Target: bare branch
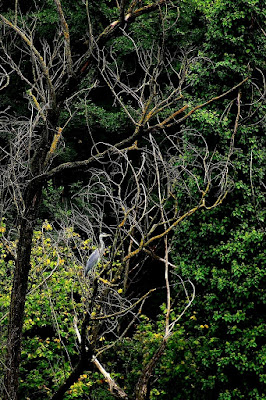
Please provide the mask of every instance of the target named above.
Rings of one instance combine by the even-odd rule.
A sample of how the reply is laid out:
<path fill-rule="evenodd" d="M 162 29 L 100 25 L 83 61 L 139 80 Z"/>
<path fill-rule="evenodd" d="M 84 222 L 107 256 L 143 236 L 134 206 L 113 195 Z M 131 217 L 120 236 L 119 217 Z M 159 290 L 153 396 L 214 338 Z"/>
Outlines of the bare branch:
<path fill-rule="evenodd" d="M 62 8 L 60 0 L 54 0 L 55 4 L 56 4 L 58 13 L 60 20 L 65 40 L 65 46 L 67 62 L 67 68 L 69 75 L 73 75 L 73 66 L 71 52 L 70 37 L 68 25 L 65 18 Z"/>
<path fill-rule="evenodd" d="M 55 103 L 55 93 L 49 73 L 49 71 L 44 59 L 36 48 L 33 44 L 32 40 L 17 26 L 15 25 L 1 14 L 0 13 L 0 18 L 5 25 L 10 27 L 12 29 L 17 33 L 18 33 L 21 38 L 24 42 L 30 49 L 36 57 L 41 67 L 44 76 L 45 76 L 47 84 L 48 85 L 52 100 L 52 103 Z"/>
<path fill-rule="evenodd" d="M 134 308 L 145 299 L 152 293 L 155 291 L 156 291 L 156 289 L 152 289 L 135 302 L 128 307 L 126 307 L 122 310 L 115 313 L 109 314 L 110 315 L 97 316 L 90 318 L 93 320 L 105 320 L 119 316 L 124 315 Z"/>
<path fill-rule="evenodd" d="M 119 386 L 117 384 L 111 377 L 111 376 L 105 369 L 99 361 L 94 355 L 92 358 L 92 361 L 93 363 L 102 374 L 107 381 L 108 385 L 109 385 L 109 389 L 112 394 L 115 392 L 121 399 L 128 399 L 128 396 L 123 389 Z"/>
<path fill-rule="evenodd" d="M 158 128 L 170 127 L 174 124 L 179 124 L 183 122 L 185 120 L 192 114 L 199 109 L 205 107 L 205 106 L 226 96 L 233 91 L 245 83 L 249 78 L 250 77 L 246 77 L 246 78 L 236 85 L 224 93 L 220 95 L 216 96 L 205 102 L 199 105 L 198 105 L 189 111 L 184 117 L 169 124 L 170 121 L 175 118 L 175 116 L 184 111 L 188 108 L 188 105 L 186 105 L 181 109 L 177 111 L 161 123 L 158 124 L 150 127 L 149 130 L 150 130 Z"/>
<path fill-rule="evenodd" d="M 9 84 L 10 80 L 9 74 L 6 71 L 2 65 L 0 65 L 1 72 L 0 73 L 0 90 L 1 90 L 5 89 Z"/>

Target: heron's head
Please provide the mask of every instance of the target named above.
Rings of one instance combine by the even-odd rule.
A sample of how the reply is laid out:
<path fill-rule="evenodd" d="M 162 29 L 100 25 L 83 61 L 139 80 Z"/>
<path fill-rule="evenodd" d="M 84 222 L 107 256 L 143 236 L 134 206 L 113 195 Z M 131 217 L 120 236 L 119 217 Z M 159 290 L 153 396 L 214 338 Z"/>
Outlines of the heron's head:
<path fill-rule="evenodd" d="M 99 236 L 99 238 L 102 238 L 112 236 L 109 234 L 105 233 L 101 233 Z"/>

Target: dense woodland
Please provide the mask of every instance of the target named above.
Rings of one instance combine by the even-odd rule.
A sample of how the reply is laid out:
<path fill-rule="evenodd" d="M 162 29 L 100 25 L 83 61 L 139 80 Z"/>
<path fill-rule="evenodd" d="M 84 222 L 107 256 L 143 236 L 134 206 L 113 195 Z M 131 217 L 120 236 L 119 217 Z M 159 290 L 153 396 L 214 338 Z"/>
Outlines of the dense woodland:
<path fill-rule="evenodd" d="M 110 400 L 116 398 L 134 400 L 197 400 L 266 399 L 265 294 L 265 74 L 265 4 L 260 0 L 93 0 L 8 1 L 0 2 L 0 153 L 1 157 L 0 178 L 0 398 L 16 400 L 67 399 Z M 98 264 L 85 277 L 84 268 L 89 256 L 99 245 L 100 233 L 106 233 L 105 250 Z"/>

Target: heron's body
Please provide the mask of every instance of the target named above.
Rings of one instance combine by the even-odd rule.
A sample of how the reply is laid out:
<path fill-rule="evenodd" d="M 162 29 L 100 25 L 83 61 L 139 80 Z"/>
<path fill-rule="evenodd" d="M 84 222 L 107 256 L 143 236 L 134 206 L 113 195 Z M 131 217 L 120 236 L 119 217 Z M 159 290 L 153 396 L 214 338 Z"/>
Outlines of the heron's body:
<path fill-rule="evenodd" d="M 97 265 L 100 260 L 100 254 L 99 249 L 95 249 L 91 255 L 90 255 L 86 264 L 85 273 L 85 277 L 91 269 L 95 266 Z"/>
<path fill-rule="evenodd" d="M 105 247 L 102 238 L 110 235 L 103 233 L 101 235 L 100 233 L 99 240 L 100 244 L 99 248 L 95 249 L 91 255 L 90 255 L 86 264 L 85 271 L 85 276 L 87 276 L 87 275 L 91 269 L 99 263 L 104 252 Z"/>

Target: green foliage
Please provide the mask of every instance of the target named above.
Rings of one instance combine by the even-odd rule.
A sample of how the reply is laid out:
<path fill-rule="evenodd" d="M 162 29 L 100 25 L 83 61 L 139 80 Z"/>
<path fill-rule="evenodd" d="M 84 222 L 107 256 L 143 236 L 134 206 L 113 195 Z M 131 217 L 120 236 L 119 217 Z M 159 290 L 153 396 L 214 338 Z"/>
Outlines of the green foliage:
<path fill-rule="evenodd" d="M 70 249 L 63 245 L 54 246 L 52 238 L 52 226 L 47 222 L 43 224 L 42 231 L 35 232 L 34 236 L 31 262 L 32 266 L 28 294 L 26 303 L 25 314 L 20 387 L 20 398 L 46 399 L 59 384 L 63 382 L 65 374 L 68 374 L 71 370 L 69 361 L 77 355 L 73 325 L 73 303 L 70 296 L 74 293 L 78 294 L 80 290 L 76 276 L 81 267 L 73 262 Z M 2 324 L 7 324 L 6 313 L 8 309 L 12 271 L 14 267 L 14 261 L 5 262 L 8 252 L 16 249 L 12 243 L 13 249 L 7 248 L 1 241 L 0 245 L 1 253 L 1 312 Z M 70 229 L 67 233 L 70 239 L 76 236 Z M 77 310 L 82 309 L 81 304 L 76 301 Z"/>
<path fill-rule="evenodd" d="M 180 276 L 192 278 L 196 286 L 197 296 L 192 307 L 183 321 L 182 326 L 178 325 L 168 344 L 164 357 L 156 368 L 155 377 L 156 383 L 151 392 L 150 398 L 171 399 L 175 400 L 187 398 L 192 399 L 202 398 L 223 399 L 264 399 L 266 351 L 264 343 L 265 333 L 265 320 L 263 310 L 266 302 L 264 285 L 265 279 L 265 233 L 260 229 L 248 228 L 246 223 L 241 222 L 237 225 L 228 217 L 222 217 L 224 209 L 212 214 L 211 220 L 204 212 L 199 216 L 185 222 L 178 231 L 173 252 L 175 264 L 179 265 Z M 145 360 L 159 347 L 156 339 L 158 335 L 156 325 L 150 321 L 145 326 L 140 325 L 131 345 L 136 351 L 141 362 L 145 364 Z M 131 351 L 128 342 L 122 352 Z M 231 207 L 227 204 L 226 209 Z"/>
<path fill-rule="evenodd" d="M 64 352 L 70 360 L 76 353 L 75 342 L 75 336 L 73 328 L 73 309 L 71 309 L 71 293 L 78 291 L 76 272 L 79 267 L 72 262 L 70 250 L 64 246 L 54 247 L 50 234 L 52 227 L 47 221 L 43 226 L 42 231 L 35 232 L 33 246 L 31 265 L 32 266 L 28 293 L 25 310 L 24 333 L 22 356 L 20 389 L 21 391 L 20 398 L 47 398 L 52 392 L 53 388 L 58 386 L 64 378 L 64 374 L 70 372 L 69 360 L 63 356 Z M 3 275 L 1 281 L 1 302 L 4 307 L 0 310 L 4 314 L 7 310 L 10 292 L 11 274 L 7 272 L 13 267 L 13 262 L 9 261 L 7 265 L 2 264 L 7 253 L 3 252 L 1 260 L 1 271 Z M 35 391 L 39 395 L 32 395 Z M 4 322 L 7 322 L 5 317 Z"/>
<path fill-rule="evenodd" d="M 264 285 L 265 279 L 265 233 L 258 222 L 258 214 L 264 220 L 265 212 L 254 212 L 248 201 L 251 196 L 249 185 L 239 182 L 236 190 L 224 207 L 210 217 L 203 212 L 197 217 L 185 222 L 178 231 L 178 235 L 175 241 L 175 263 L 180 266 L 180 274 L 191 278 L 195 282 L 197 290 L 197 296 L 192 309 L 195 314 L 185 325 L 185 337 L 190 337 L 185 347 L 190 354 L 186 367 L 186 373 L 191 378 L 193 371 L 188 365 L 196 364 L 197 375 L 192 379 L 189 398 L 194 399 L 194 390 L 202 392 L 202 398 L 207 398 L 207 392 L 211 394 L 212 398 L 223 399 L 255 399 L 264 398 L 265 394 L 264 390 L 265 346 L 263 345 L 265 333 L 265 321 L 262 311 L 265 307 L 266 302 Z M 184 374 L 174 374 L 175 379 L 184 380 Z M 172 397 L 180 400 L 184 394 L 181 389 L 180 397 Z M 241 200 L 240 194 L 245 198 Z"/>
<path fill-rule="evenodd" d="M 108 134 L 112 134 L 116 133 L 118 134 L 124 131 L 128 124 L 127 120 L 127 116 L 125 114 L 121 109 L 117 109 L 111 105 L 107 104 L 106 100 L 102 100 L 103 106 L 97 105 L 92 103 L 87 105 L 85 111 L 85 115 L 88 115 L 88 119 L 87 121 L 92 129 L 100 129 Z M 79 120 L 82 115 L 84 116 L 84 111 L 81 111 L 78 116 Z"/>
<path fill-rule="evenodd" d="M 62 195 L 64 188 L 59 186 L 60 187 L 54 187 L 54 185 L 52 181 L 48 181 L 47 185 L 46 186 L 43 191 L 43 201 L 41 210 L 42 216 L 43 216 L 50 219 L 52 215 L 52 217 L 57 220 L 61 218 L 62 219 L 64 219 L 64 216 L 68 215 L 69 211 L 64 210 L 63 197 Z"/>

